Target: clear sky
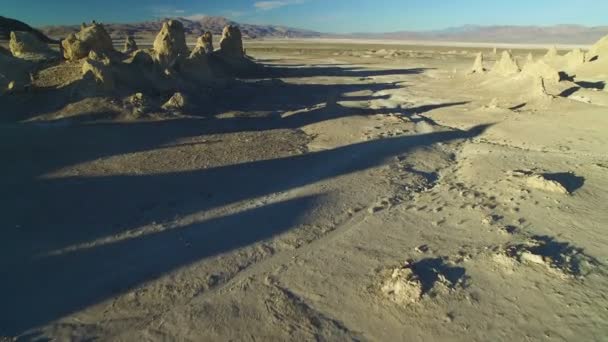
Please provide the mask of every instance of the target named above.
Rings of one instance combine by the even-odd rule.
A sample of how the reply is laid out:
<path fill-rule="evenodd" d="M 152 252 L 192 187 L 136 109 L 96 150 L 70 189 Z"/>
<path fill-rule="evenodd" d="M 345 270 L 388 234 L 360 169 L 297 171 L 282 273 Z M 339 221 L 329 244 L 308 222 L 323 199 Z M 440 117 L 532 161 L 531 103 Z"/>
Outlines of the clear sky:
<path fill-rule="evenodd" d="M 264 24 L 275 24 L 310 29 L 325 32 L 383 32 L 405 30 L 431 30 L 468 24 L 491 25 L 498 24 L 527 25 L 580 24 L 591 26 L 608 25 L 608 0 L 260 0 L 55 0 L 0 0 L 0 15 L 16 18 L 37 26 L 53 24 L 75 24 L 95 19 L 102 22 L 129 22 L 147 20 L 157 17 L 215 15 L 224 16 L 238 22 Z"/>

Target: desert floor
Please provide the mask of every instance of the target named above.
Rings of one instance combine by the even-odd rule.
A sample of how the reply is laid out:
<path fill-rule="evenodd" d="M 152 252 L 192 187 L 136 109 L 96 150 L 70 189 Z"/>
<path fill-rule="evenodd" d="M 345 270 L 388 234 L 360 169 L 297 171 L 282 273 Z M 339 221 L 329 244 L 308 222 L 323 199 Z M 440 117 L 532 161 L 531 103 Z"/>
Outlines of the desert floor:
<path fill-rule="evenodd" d="M 366 340 L 375 341 L 605 341 L 608 331 L 608 151 L 608 92 L 601 80 L 590 78 L 577 83 L 547 84 L 546 94 L 532 80 L 468 74 L 478 48 L 413 46 L 397 47 L 306 42 L 248 44 L 246 52 L 272 68 L 268 78 L 239 81 L 213 94 L 214 106 L 198 109 L 200 115 L 175 115 L 133 120 L 119 115 L 121 103 L 94 98 L 58 109 L 41 108 L 24 120 L 4 110 L 0 130 L 1 175 L 0 286 L 0 336 L 59 340 L 180 341 Z M 513 50 L 522 65 L 529 51 L 539 58 L 545 51 Z M 489 66 L 495 55 L 486 47 Z"/>

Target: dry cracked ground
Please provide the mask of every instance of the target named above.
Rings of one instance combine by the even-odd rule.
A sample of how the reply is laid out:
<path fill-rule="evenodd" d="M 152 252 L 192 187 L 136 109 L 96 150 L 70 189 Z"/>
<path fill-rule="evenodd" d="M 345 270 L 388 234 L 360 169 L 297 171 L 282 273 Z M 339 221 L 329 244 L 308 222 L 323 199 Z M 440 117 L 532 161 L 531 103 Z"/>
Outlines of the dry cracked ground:
<path fill-rule="evenodd" d="M 2 236 L 0 240 L 0 336 L 25 340 L 202 341 L 344 340 L 397 341 L 459 340 L 464 341 L 534 340 L 551 341 L 602 341 L 608 336 L 608 247 L 608 133 L 608 93 L 596 82 L 580 83 L 579 89 L 547 96 L 533 95 L 532 82 L 513 82 L 492 76 L 466 75 L 477 50 L 413 47 L 388 52 L 376 47 L 321 44 L 284 44 L 277 47 L 260 44 L 248 47 L 248 52 L 273 69 L 268 78 L 243 81 L 216 94 L 214 116 L 176 115 L 152 120 L 120 120 L 107 113 L 65 107 L 59 116 L 42 111 L 25 122 L 4 122 L 0 127 Z M 88 107 L 102 106 L 91 98 Z M 123 104 L 103 102 L 104 108 Z M 522 59 L 528 51 L 513 52 Z"/>

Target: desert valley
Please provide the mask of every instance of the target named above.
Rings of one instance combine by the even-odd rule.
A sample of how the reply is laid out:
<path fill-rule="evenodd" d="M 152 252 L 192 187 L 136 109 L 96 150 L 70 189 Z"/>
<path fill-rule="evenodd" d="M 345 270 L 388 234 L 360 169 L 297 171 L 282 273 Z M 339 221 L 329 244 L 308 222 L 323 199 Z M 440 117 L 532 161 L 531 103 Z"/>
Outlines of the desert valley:
<path fill-rule="evenodd" d="M 233 22 L 224 27 L 221 36 L 207 31 L 187 32 L 179 19 L 164 20 L 154 35 L 130 36 L 106 30 L 104 23 L 86 23 L 63 36 L 37 30 L 13 31 L 0 49 L 0 149 L 2 157 L 0 209 L 0 340 L 225 341 L 444 341 L 604 341 L 608 335 L 608 88 L 608 37 L 576 47 L 511 44 L 442 44 L 310 36 L 252 39 Z"/>

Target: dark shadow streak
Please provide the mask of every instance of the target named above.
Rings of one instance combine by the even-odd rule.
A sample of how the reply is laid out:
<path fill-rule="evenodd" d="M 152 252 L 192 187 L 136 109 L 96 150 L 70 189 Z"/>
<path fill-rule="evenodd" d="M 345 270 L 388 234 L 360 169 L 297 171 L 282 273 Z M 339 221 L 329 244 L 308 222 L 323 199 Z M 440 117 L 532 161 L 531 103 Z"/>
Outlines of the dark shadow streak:
<path fill-rule="evenodd" d="M 448 141 L 472 138 L 482 133 L 488 126 L 479 126 L 467 131 L 442 132 L 364 142 L 330 150 L 270 160 L 258 161 L 197 171 L 138 176 L 72 177 L 53 179 L 37 179 L 4 195 L 0 200 L 5 227 L 0 240 L 0 291 L 5 309 L 0 312 L 0 331 L 15 334 L 43 324 L 94 304 L 191 262 L 267 238 L 289 228 L 293 221 L 286 218 L 302 214 L 305 204 L 290 205 L 291 210 L 270 207 L 260 215 L 256 210 L 245 220 L 239 213 L 233 218 L 225 218 L 231 222 L 264 221 L 273 222 L 277 217 L 282 218 L 261 233 L 243 231 L 247 227 L 237 225 L 227 232 L 212 227 L 223 226 L 216 221 L 184 230 L 194 234 L 195 245 L 202 244 L 195 254 L 175 252 L 176 245 L 165 242 L 178 232 L 171 231 L 56 257 L 40 257 L 56 250 L 118 234 L 151 222 L 170 222 L 179 217 L 245 200 L 292 189 L 335 177 L 371 168 L 390 158 L 417 148 Z M 206 232 L 210 229 L 217 233 L 207 246 L 203 242 L 209 235 L 195 235 L 194 231 Z M 117 267 L 117 276 L 110 270 Z M 172 247 L 164 249 L 163 243 Z M 124 278 L 127 273 L 134 276 Z"/>
<path fill-rule="evenodd" d="M 0 313 L 0 334 L 17 335 L 35 327 L 127 291 L 145 281 L 151 281 L 168 272 L 206 258 L 250 245 L 282 233 L 293 227 L 314 204 L 316 200 L 314 196 L 294 199 L 183 227 L 167 230 L 55 256 L 34 258 L 28 262 L 2 272 L 2 297 L 3 309 Z"/>

